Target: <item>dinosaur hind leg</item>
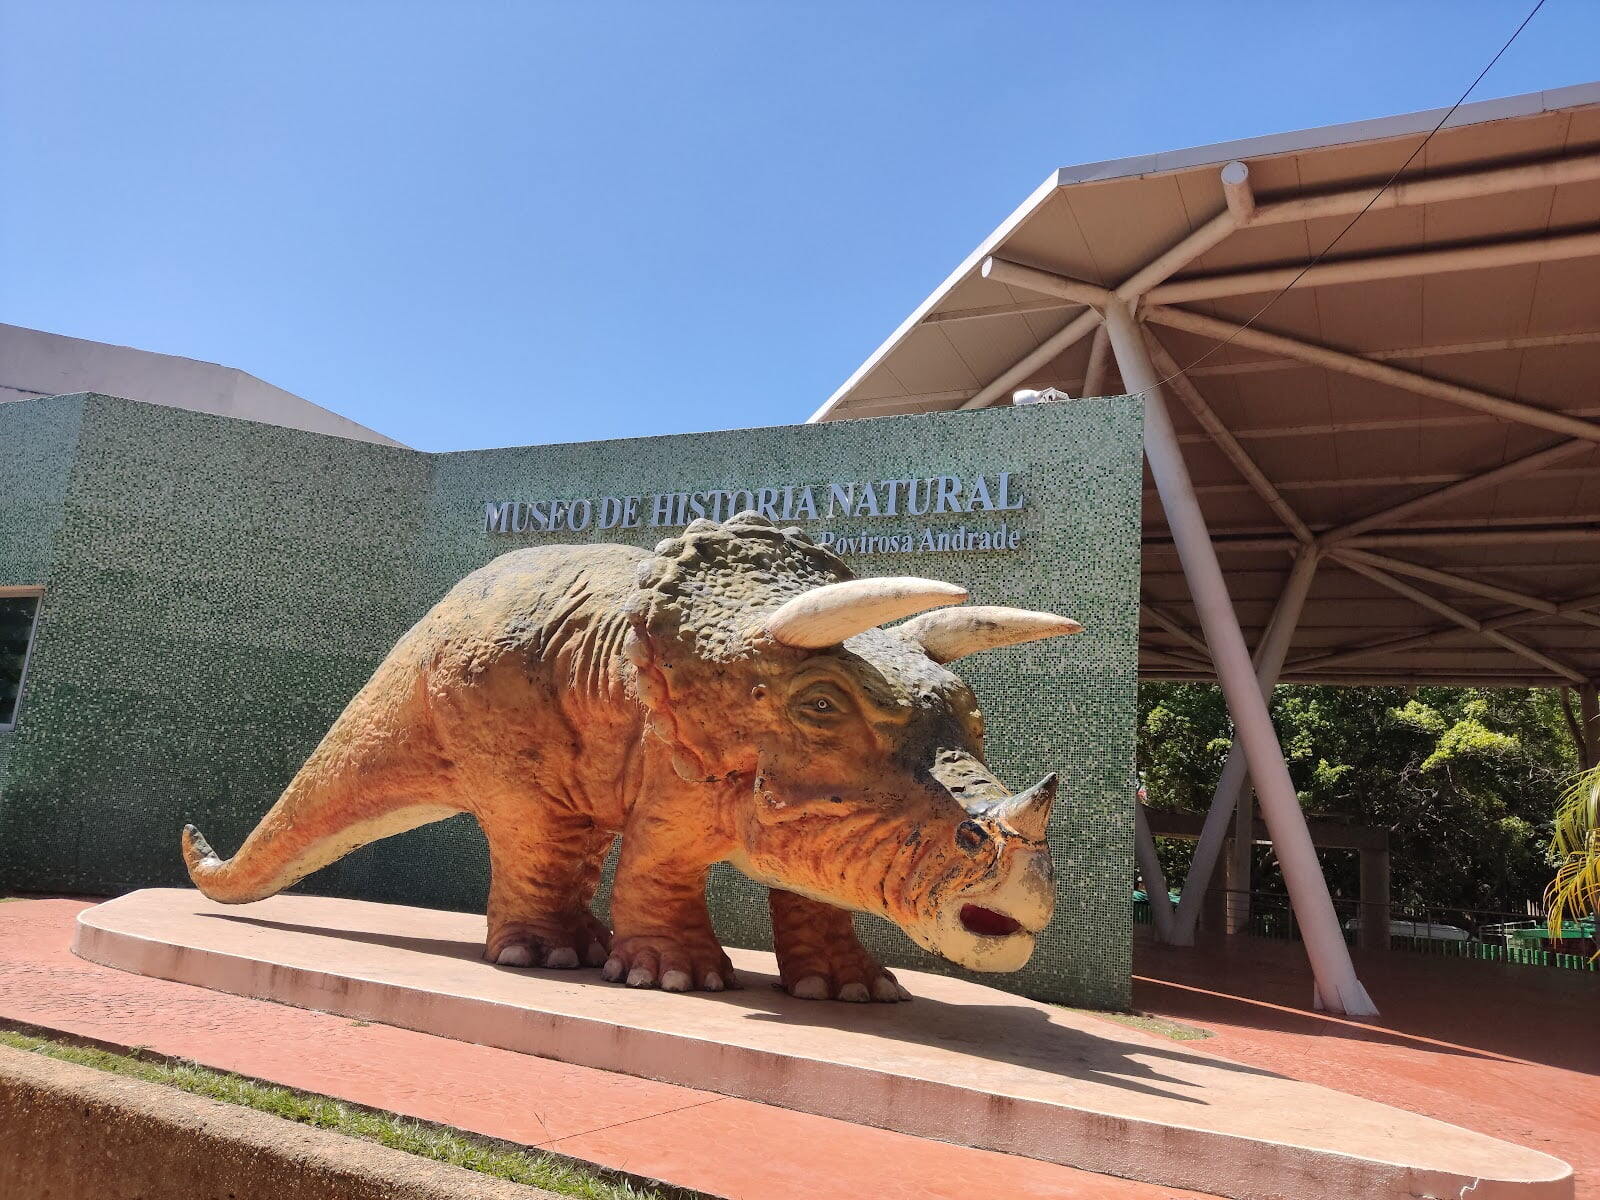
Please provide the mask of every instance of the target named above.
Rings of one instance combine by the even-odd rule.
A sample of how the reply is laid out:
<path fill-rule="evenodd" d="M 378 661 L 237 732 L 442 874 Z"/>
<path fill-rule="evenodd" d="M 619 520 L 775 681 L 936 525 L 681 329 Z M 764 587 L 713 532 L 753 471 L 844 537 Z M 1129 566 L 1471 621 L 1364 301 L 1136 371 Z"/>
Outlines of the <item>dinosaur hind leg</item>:
<path fill-rule="evenodd" d="M 477 814 L 489 845 L 491 869 L 485 959 L 505 966 L 564 968 L 603 965 L 610 949 L 611 931 L 590 912 L 604 860 L 616 835 L 596 827 L 588 818 L 555 809 L 552 803 L 540 797 L 534 805 L 518 804 L 513 815 Z"/>

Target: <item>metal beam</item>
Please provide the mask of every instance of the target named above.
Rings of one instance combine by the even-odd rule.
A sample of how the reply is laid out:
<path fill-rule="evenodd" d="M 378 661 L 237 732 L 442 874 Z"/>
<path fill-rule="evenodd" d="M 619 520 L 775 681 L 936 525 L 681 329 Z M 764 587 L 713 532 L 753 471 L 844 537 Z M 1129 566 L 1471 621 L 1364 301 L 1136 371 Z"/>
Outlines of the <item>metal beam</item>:
<path fill-rule="evenodd" d="M 1147 320 L 1221 341 L 1278 354 L 1441 401 L 1589 441 L 1600 441 L 1600 425 L 1561 413 L 1540 408 L 1286 336 L 1185 310 L 1155 305 L 1143 311 Z"/>
<path fill-rule="evenodd" d="M 1090 309 L 1075 318 L 961 404 L 961 409 L 966 410 L 986 407 L 1010 392 L 1031 375 L 1054 360 L 1099 326 L 1101 319 L 1098 311 Z"/>
<path fill-rule="evenodd" d="M 1432 177 L 1396 181 L 1386 185 L 1377 184 L 1267 201 L 1259 204 L 1252 225 L 1270 225 L 1387 210 L 1600 179 L 1600 154 L 1587 154 Z"/>
<path fill-rule="evenodd" d="M 1258 207 L 1258 201 L 1249 183 L 1249 171 L 1246 164 L 1236 160 L 1225 165 L 1220 172 L 1220 178 L 1228 210 L 1239 227 L 1249 225 L 1254 218 Z"/>
<path fill-rule="evenodd" d="M 1343 566 L 1455 622 L 1459 625 L 1506 649 L 1543 667 L 1557 676 L 1576 683 L 1583 683 L 1588 677 L 1575 667 L 1554 658 L 1535 648 L 1488 627 L 1481 621 L 1447 603 L 1349 555 L 1333 550 L 1332 557 Z"/>
<path fill-rule="evenodd" d="M 1397 639 L 1390 639 L 1348 647 L 1290 662 L 1285 669 L 1290 672 L 1318 669 L 1339 665 L 1378 654 L 1395 653 L 1432 646 L 1440 641 L 1459 636 L 1463 631 L 1459 624 Z M 1515 611 L 1500 613 L 1481 622 L 1483 629 L 1497 631 L 1537 621 L 1543 614 L 1518 607 Z M 1557 602 L 1557 609 L 1564 614 L 1578 612 L 1600 607 L 1600 592 Z"/>
<path fill-rule="evenodd" d="M 1282 496 L 1278 489 L 1257 465 L 1195 387 L 1183 374 L 1175 361 L 1147 327 L 1145 334 L 1154 363 L 1193 416 L 1252 489 L 1280 519 L 1299 541 L 1309 543 L 1314 539 L 1311 531 Z"/>
<path fill-rule="evenodd" d="M 1173 931 L 1174 944 L 1192 946 L 1202 903 L 1227 834 L 1229 822 L 1246 787 L 1247 763 L 1241 746 L 1236 738 L 1226 759 L 1211 800 L 1184 885 Z M 1312 584 L 1318 564 L 1318 552 L 1308 547 L 1297 556 L 1254 657 L 1255 678 L 1265 705 L 1278 678 Z"/>
<path fill-rule="evenodd" d="M 1318 671 L 1382 654 L 1398 653 L 1431 647 L 1442 641 L 1460 637 L 1468 631 L 1456 623 L 1446 627 L 1433 629 L 1423 633 L 1351 646 L 1293 661 L 1286 665 L 1286 672 Z M 1512 614 L 1506 614 L 1481 622 L 1485 628 L 1501 629 L 1527 623 L 1537 618 L 1537 614 L 1522 609 Z"/>
<path fill-rule="evenodd" d="M 1287 685 L 1377 687 L 1417 686 L 1543 688 L 1559 686 L 1559 682 L 1546 674 L 1532 675 L 1450 672 L 1433 673 L 1408 671 L 1375 674 L 1350 672 L 1297 672 L 1287 668 L 1279 683 Z M 1215 678 L 1209 674 L 1159 670 L 1142 670 L 1139 676 L 1141 682 L 1189 684 L 1215 684 Z"/>
<path fill-rule="evenodd" d="M 1186 278 L 1152 288 L 1145 297 L 1150 304 L 1171 304 L 1297 289 L 1564 260 L 1600 255 L 1600 231 L 1589 230 L 1576 233 L 1399 253 L 1362 258 L 1304 264 Z"/>
<path fill-rule="evenodd" d="M 1462 409 L 1451 409 L 1447 415 L 1419 418 L 1387 418 L 1274 426 L 1235 426 L 1232 432 L 1243 442 L 1283 438 L 1314 437 L 1334 433 L 1383 432 L 1401 430 L 1408 432 L 1429 432 L 1442 429 L 1460 429 L 1486 426 L 1498 420 L 1485 414 Z M 1579 405 L 1565 410 L 1569 415 L 1579 417 L 1600 417 L 1600 405 Z M 1189 444 L 1202 440 L 1205 435 L 1198 433 L 1182 433 L 1179 440 Z M 1186 374 L 1198 377 L 1206 375 L 1206 370 L 1202 367 L 1188 370 Z"/>
<path fill-rule="evenodd" d="M 981 277 L 993 282 L 1021 288 L 1043 295 L 1051 296 L 1085 305 L 1100 306 L 1111 296 L 1111 292 L 1102 286 L 990 255 L 982 261 L 979 270 Z"/>
<path fill-rule="evenodd" d="M 1045 312 L 1063 312 L 1081 307 L 1075 304 L 1064 304 L 1051 301 L 1029 301 L 963 309 L 954 309 L 931 313 L 922 318 L 921 325 L 932 325 L 963 322 L 1005 316 Z"/>
<path fill-rule="evenodd" d="M 1314 1004 L 1350 1015 L 1371 1015 L 1377 1011 L 1356 973 L 1241 631 L 1187 469 L 1140 326 L 1125 303 L 1115 299 L 1104 306 L 1107 331 L 1125 385 L 1144 397 L 1146 459 L 1158 486 L 1222 690 L 1256 786 L 1316 982 Z"/>
<path fill-rule="evenodd" d="M 1446 486 L 1472 479 L 1477 476 L 1456 473 L 1440 473 L 1427 475 L 1361 476 L 1350 478 L 1277 479 L 1273 485 L 1282 493 L 1327 491 L 1333 489 L 1353 491 L 1423 485 Z M 1198 496 L 1254 494 L 1249 484 L 1241 480 L 1195 485 Z M 1594 476 L 1595 467 L 1584 465 L 1561 469 L 1546 469 L 1541 473 L 1544 480 L 1569 479 L 1588 480 Z M 1213 444 L 1209 438 L 1179 438 L 1186 445 L 1197 443 Z M 1147 499 L 1154 495 L 1153 489 L 1145 488 L 1142 493 Z M 1058 385 L 1058 390 L 1068 391 L 1064 385 Z M 1592 445 L 1578 443 L 1592 449 Z"/>
<path fill-rule="evenodd" d="M 1506 527 L 1489 529 L 1372 533 L 1352 537 L 1340 545 L 1361 548 L 1405 548 L 1424 547 L 1557 544 L 1600 538 L 1600 524 L 1575 524 L 1570 526 L 1548 527 Z"/>
<path fill-rule="evenodd" d="M 1227 205 L 1222 211 L 1133 274 L 1115 289 L 1117 297 L 1132 306 L 1143 298 L 1150 290 L 1217 245 L 1241 226 L 1236 213 L 1249 193 L 1248 171 L 1241 181 L 1233 169 L 1244 165 L 1230 162 L 1219 173 Z"/>
<path fill-rule="evenodd" d="M 1362 356 L 1374 361 L 1384 361 L 1469 355 L 1479 353 L 1522 350 L 1592 344 L 1600 341 L 1600 330 L 1560 334 L 1503 338 L 1467 343 L 1438 344 L 1364 351 Z M 1280 358 L 1271 358 L 1235 363 L 1202 364 L 1186 372 L 1193 377 L 1226 376 L 1298 369 L 1304 364 Z"/>
<path fill-rule="evenodd" d="M 1232 208 L 1225 207 L 1221 212 L 1180 240 L 1121 283 L 1113 292 L 1124 301 L 1135 302 L 1147 291 L 1214 247 L 1239 227 Z M 1099 313 L 1091 312 L 1080 316 L 1002 373 L 963 404 L 962 409 L 980 408 L 994 403 L 1033 373 L 1053 360 L 1093 330 L 1099 322 Z"/>
<path fill-rule="evenodd" d="M 1332 545 L 1374 528 L 1395 523 L 1416 513 L 1539 470 L 1551 464 L 1594 449 L 1594 443 L 1583 439 L 1573 439 L 1543 449 L 1486 472 L 1454 483 L 1340 526 L 1319 536 L 1318 543 L 1324 547 Z"/>
<path fill-rule="evenodd" d="M 1141 611 L 1168 633 L 1177 638 L 1192 649 L 1196 650 L 1205 660 L 1209 661 L 1210 653 L 1206 643 L 1200 638 L 1182 626 L 1174 617 L 1152 604 L 1141 601 Z"/>
<path fill-rule="evenodd" d="M 1600 627 L 1600 615 L 1580 610 L 1564 612 L 1556 602 L 1480 580 L 1366 551 L 1340 548 L 1337 553 L 1340 557 L 1353 559 L 1392 573 L 1408 575 L 1440 584 L 1455 590 L 1499 600 L 1542 614 L 1558 616 L 1578 623 Z"/>
<path fill-rule="evenodd" d="M 1105 383 L 1109 358 L 1109 343 L 1103 323 L 1094 331 L 1080 394 L 1087 399 L 1104 394 Z"/>
<path fill-rule="evenodd" d="M 1144 644 L 1139 647 L 1139 655 L 1147 655 L 1166 660 L 1180 667 L 1196 670 L 1207 673 L 1211 672 L 1211 665 L 1208 660 L 1168 648 Z"/>
<path fill-rule="evenodd" d="M 1558 610 L 1563 613 L 1567 613 L 1575 611 L 1592 609 L 1600 606 L 1600 593 L 1594 593 L 1558 602 Z"/>
<path fill-rule="evenodd" d="M 1364 475 L 1350 478 L 1324 477 L 1278 479 L 1273 484 L 1281 492 L 1325 491 L 1331 489 L 1389 489 L 1422 485 L 1446 486 L 1477 478 L 1473 475 L 1456 472 L 1407 475 Z M 1239 480 L 1195 485 L 1198 495 L 1246 494 L 1254 491 L 1247 482 Z M 1562 471 L 1548 471 L 1544 478 L 1589 478 L 1593 472 L 1587 467 L 1577 467 Z M 1186 444 L 1212 444 L 1212 438 L 1187 438 L 1180 436 L 1180 441 Z M 1147 496 L 1153 492 L 1147 487 L 1144 491 Z"/>
<path fill-rule="evenodd" d="M 1157 938 L 1164 943 L 1171 943 L 1174 915 L 1167 881 L 1161 867 L 1143 803 L 1136 794 L 1134 808 L 1135 856 L 1139 874 L 1143 880 Z"/>
<path fill-rule="evenodd" d="M 1283 681 L 1288 684 L 1327 686 L 1372 687 L 1417 686 L 1508 688 L 1548 688 L 1556 685 L 1548 675 L 1432 674 L 1421 673 L 1368 675 L 1336 673 L 1328 676 L 1314 675 L 1297 675 L 1285 677 Z"/>
<path fill-rule="evenodd" d="M 1585 523 L 1567 526 L 1482 528 L 1403 531 L 1362 534 L 1341 542 L 1339 546 L 1369 549 L 1472 546 L 1559 544 L 1600 538 L 1600 524 Z M 1213 540 L 1217 552 L 1257 553 L 1294 550 L 1299 543 L 1292 536 L 1235 531 L 1231 534 L 1218 534 Z M 1170 553 L 1176 551 L 1171 537 L 1147 537 L 1142 540 L 1145 553 Z"/>

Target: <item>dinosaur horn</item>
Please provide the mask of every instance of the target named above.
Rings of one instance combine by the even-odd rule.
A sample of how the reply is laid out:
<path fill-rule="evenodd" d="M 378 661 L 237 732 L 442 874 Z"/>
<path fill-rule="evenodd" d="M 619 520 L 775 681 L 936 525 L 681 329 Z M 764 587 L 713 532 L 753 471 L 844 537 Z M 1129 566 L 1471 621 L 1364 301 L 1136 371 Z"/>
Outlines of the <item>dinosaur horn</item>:
<path fill-rule="evenodd" d="M 1003 821 L 1023 837 L 1038 840 L 1045 840 L 1050 813 L 1057 791 L 1058 777 L 1053 771 L 1026 792 L 1008 798 L 989 809 L 991 815 Z"/>
<path fill-rule="evenodd" d="M 890 621 L 940 605 L 960 603 L 968 597 L 965 589 L 953 584 L 916 577 L 888 577 L 851 580 L 822 585 L 787 601 L 766 619 L 763 630 L 780 644 L 808 650 L 839 644 L 847 638 Z"/>
<path fill-rule="evenodd" d="M 895 632 L 920 646 L 937 663 L 947 663 L 977 652 L 1040 639 L 1081 632 L 1083 627 L 1075 620 L 1054 614 L 997 606 L 976 606 L 969 608 L 928 613 L 896 628 Z"/>

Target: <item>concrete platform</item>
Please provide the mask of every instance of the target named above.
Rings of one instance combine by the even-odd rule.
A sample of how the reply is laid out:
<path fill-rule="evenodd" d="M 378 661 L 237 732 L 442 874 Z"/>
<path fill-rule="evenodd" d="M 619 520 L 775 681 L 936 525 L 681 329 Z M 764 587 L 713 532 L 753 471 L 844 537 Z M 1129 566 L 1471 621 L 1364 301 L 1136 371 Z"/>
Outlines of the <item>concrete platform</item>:
<path fill-rule="evenodd" d="M 139 892 L 80 913 L 75 950 L 89 960 L 143 974 L 784 1106 L 938 1139 L 1229 1197 L 1458 1197 L 1570 1197 L 1572 1173 L 1559 1160 L 1449 1125 L 1109 1026 L 1102 1021 L 967 983 L 911 973 L 901 977 L 919 999 L 909 1006 L 849 1006 L 795 1001 L 773 989 L 770 956 L 734 951 L 746 989 L 717 996 L 683 996 L 604 985 L 595 972 L 542 972 L 493 967 L 478 959 L 484 922 L 468 915 L 291 895 L 245 907 L 218 906 L 187 890 Z"/>
<path fill-rule="evenodd" d="M 942 1142 L 704 1091 L 130 973 L 93 963 L 70 953 L 77 917 L 90 902 L 61 898 L 0 902 L 0 1026 L 184 1060 L 276 1085 L 569 1158 L 720 1200 L 988 1200 L 1216 1200 L 1200 1193 L 1083 1171 L 1053 1163 Z"/>

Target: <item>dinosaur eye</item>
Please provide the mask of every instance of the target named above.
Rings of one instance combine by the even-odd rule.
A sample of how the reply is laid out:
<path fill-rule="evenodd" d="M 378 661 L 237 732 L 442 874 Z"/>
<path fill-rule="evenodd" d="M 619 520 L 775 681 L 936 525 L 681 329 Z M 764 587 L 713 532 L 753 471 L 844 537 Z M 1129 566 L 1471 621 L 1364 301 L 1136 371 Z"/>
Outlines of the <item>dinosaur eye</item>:
<path fill-rule="evenodd" d="M 851 699 L 836 687 L 830 685 L 808 686 L 793 697 L 791 711 L 794 717 L 803 722 L 810 722 L 813 728 L 832 729 L 843 717 L 854 712 Z"/>
<path fill-rule="evenodd" d="M 976 853 L 984 844 L 988 838 L 986 831 L 975 821 L 967 820 L 960 823 L 955 830 L 954 837 L 957 844 L 960 848 L 968 853 Z"/>

